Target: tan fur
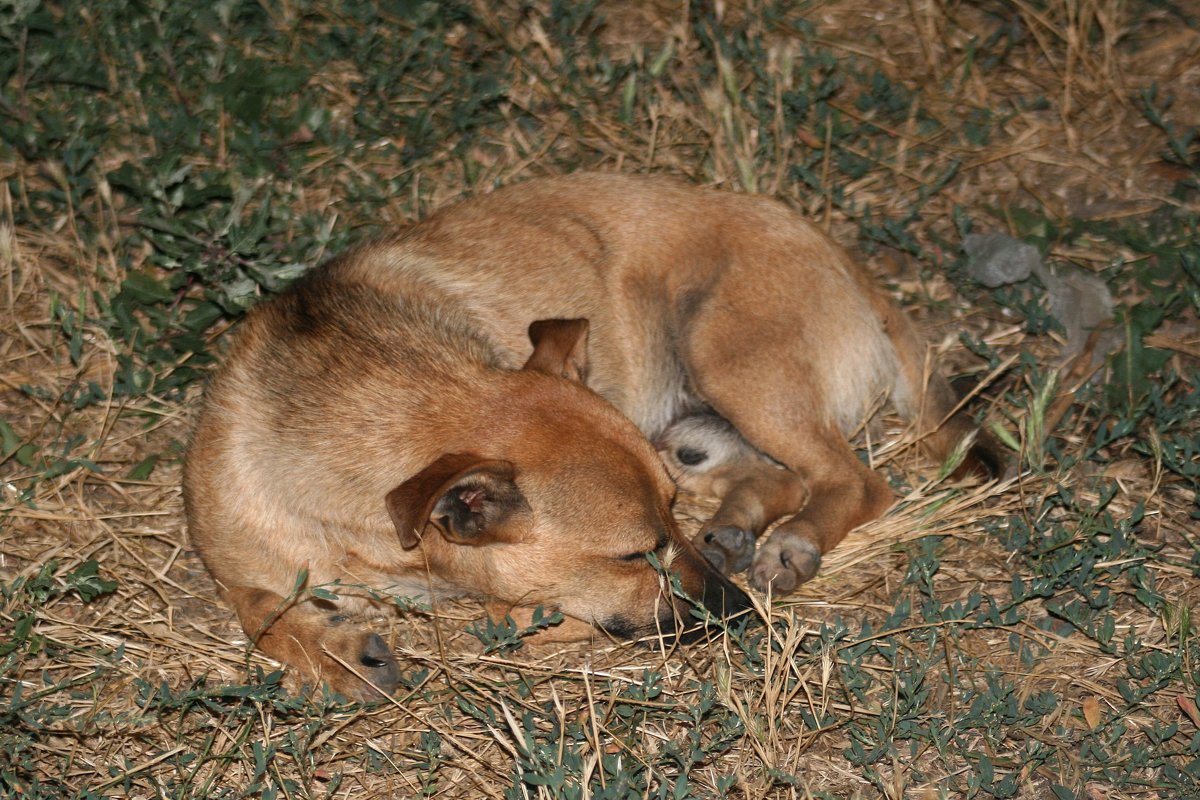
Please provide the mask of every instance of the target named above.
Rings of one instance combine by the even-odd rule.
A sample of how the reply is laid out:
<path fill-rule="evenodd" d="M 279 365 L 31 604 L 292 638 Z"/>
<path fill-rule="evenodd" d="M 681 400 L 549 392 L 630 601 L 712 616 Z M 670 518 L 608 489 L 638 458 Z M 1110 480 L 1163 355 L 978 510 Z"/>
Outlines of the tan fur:
<path fill-rule="evenodd" d="M 527 183 L 466 201 L 382 241 L 365 245 L 312 272 L 283 295 L 252 310 L 207 396 L 187 462 L 184 487 L 191 536 L 243 625 L 264 650 L 360 695 L 395 687 L 395 668 L 366 629 L 342 620 L 365 607 L 368 587 L 422 597 L 474 594 L 515 606 L 546 605 L 581 621 L 633 636 L 672 626 L 682 605 L 663 597 L 660 576 L 643 560 L 621 559 L 669 542 L 684 588 L 719 612 L 746 605 L 744 597 L 683 540 L 669 510 L 675 486 L 647 438 L 661 441 L 683 415 L 706 412 L 727 422 L 740 444 L 705 484 L 726 499 L 697 542 L 712 556 L 715 529 L 737 529 L 752 539 L 778 518 L 785 522 L 759 549 L 749 575 L 752 585 L 785 592 L 813 574 L 821 556 L 851 528 L 881 514 L 892 501 L 885 481 L 862 465 L 843 437 L 881 394 L 889 394 L 904 412 L 936 423 L 953 400 L 939 376 L 925 393 L 924 348 L 904 317 L 838 246 L 791 210 L 768 198 L 695 189 L 667 179 L 583 174 Z M 339 600 L 326 609 L 304 591 L 337 581 Z M 953 445 L 952 435 L 929 439 L 939 454 Z"/>

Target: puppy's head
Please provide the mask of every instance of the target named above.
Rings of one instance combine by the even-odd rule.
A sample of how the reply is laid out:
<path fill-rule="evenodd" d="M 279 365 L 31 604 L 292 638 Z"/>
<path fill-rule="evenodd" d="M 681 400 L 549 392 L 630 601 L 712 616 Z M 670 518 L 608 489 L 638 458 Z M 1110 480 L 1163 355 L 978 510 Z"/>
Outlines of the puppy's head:
<path fill-rule="evenodd" d="M 387 506 L 404 548 L 421 546 L 435 576 L 464 590 L 521 606 L 544 605 L 625 638 L 673 632 L 696 623 L 689 603 L 672 594 L 669 574 L 685 593 L 720 617 L 749 607 L 749 598 L 708 564 L 680 532 L 671 511 L 675 487 L 653 447 L 627 418 L 580 382 L 586 375 L 586 320 L 536 322 L 530 333 L 536 347 L 524 370 L 510 373 L 488 405 L 489 431 L 478 452 L 447 452 L 388 494 Z"/>

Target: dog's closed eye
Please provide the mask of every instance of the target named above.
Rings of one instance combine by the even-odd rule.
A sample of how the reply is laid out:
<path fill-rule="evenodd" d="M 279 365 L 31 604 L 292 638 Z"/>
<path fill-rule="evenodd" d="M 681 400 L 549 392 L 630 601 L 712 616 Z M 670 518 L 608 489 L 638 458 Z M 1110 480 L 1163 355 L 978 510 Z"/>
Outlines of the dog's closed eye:
<path fill-rule="evenodd" d="M 651 549 L 631 553 L 616 557 L 617 560 L 630 563 L 645 559 L 649 556 L 657 553 L 663 550 L 669 543 L 669 537 L 663 535 L 659 539 Z"/>

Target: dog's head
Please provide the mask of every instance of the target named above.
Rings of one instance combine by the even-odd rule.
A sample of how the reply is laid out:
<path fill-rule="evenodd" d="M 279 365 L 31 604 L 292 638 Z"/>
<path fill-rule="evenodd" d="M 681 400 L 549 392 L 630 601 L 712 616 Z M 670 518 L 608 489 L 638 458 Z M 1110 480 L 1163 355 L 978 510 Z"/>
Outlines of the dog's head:
<path fill-rule="evenodd" d="M 682 591 L 720 617 L 749 607 L 749 598 L 709 565 L 681 533 L 671 511 L 675 487 L 653 447 L 633 424 L 602 398 L 585 388 L 587 323 L 581 319 L 536 322 L 529 331 L 536 349 L 523 370 L 510 373 L 495 397 L 486 399 L 489 430 L 478 451 L 445 453 L 387 495 L 387 506 L 404 548 L 421 547 L 436 578 L 471 592 L 521 606 L 544 605 L 623 637 L 673 633 L 696 622 L 688 602 L 672 595 L 669 579 L 653 565 L 655 561 L 677 580 Z"/>

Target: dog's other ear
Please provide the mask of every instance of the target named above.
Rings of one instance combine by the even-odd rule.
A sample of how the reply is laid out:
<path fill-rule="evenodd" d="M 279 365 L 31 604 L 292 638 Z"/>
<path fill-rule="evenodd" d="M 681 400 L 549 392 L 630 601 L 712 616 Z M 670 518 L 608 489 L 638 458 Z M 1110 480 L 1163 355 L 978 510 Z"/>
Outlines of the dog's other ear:
<path fill-rule="evenodd" d="M 417 474 L 387 493 L 386 504 L 403 548 L 410 549 L 418 544 L 426 527 L 432 524 L 448 541 L 458 544 L 478 546 L 512 539 L 505 524 L 512 515 L 528 509 L 527 503 L 515 482 L 515 468 L 509 461 L 484 459 L 471 453 L 444 454 Z"/>
<path fill-rule="evenodd" d="M 586 383 L 588 371 L 587 350 L 589 323 L 587 319 L 548 319 L 535 321 L 529 326 L 528 333 L 535 350 L 523 367 L 566 378 L 582 383 Z"/>

